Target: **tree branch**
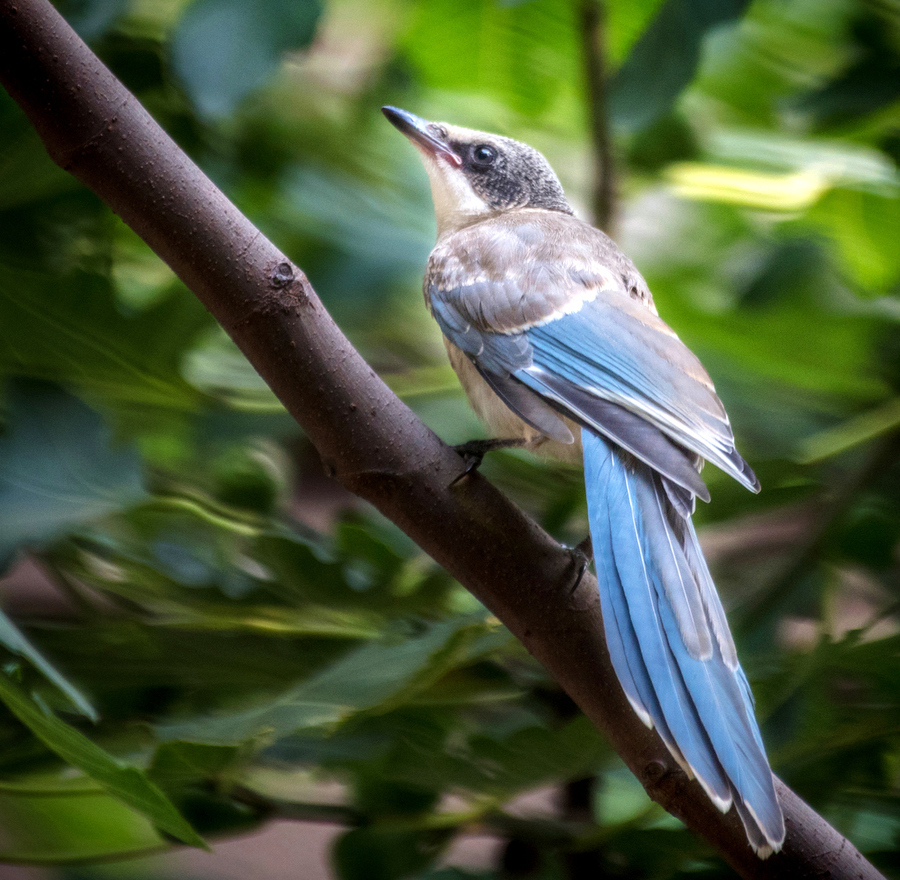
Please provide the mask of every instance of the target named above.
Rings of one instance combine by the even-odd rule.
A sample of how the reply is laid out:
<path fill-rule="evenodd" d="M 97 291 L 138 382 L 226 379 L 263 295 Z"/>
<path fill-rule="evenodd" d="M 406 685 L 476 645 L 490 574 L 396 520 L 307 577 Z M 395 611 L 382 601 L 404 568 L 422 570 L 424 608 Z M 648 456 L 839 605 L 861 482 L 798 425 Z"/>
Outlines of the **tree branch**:
<path fill-rule="evenodd" d="M 816 876 L 874 878 L 879 876 L 857 851 L 782 784 L 778 788 L 787 818 L 788 836 L 783 853 L 764 862 L 753 856 L 736 815 L 721 816 L 696 783 L 687 780 L 654 732 L 647 730 L 630 709 L 610 665 L 603 638 L 596 581 L 588 575 L 572 596 L 573 569 L 569 554 L 478 474 L 448 488 L 463 466 L 460 458 L 427 429 L 369 368 L 328 316 L 303 273 L 258 232 L 175 144 L 71 30 L 47 0 L 0 0 L 0 80 L 29 116 L 53 159 L 93 190 L 165 260 L 225 328 L 315 444 L 329 472 L 347 488 L 374 504 L 493 611 L 541 662 L 613 744 L 653 798 L 712 843 L 735 869 L 747 878 Z"/>
<path fill-rule="evenodd" d="M 609 235 L 613 237 L 616 217 L 615 171 L 608 115 L 608 75 L 605 58 L 605 0 L 581 0 L 580 10 L 581 22 L 582 51 L 588 114 L 588 123 L 592 141 L 592 156 L 594 183 L 591 205 L 594 223 Z"/>
<path fill-rule="evenodd" d="M 880 481 L 888 468 L 897 460 L 900 449 L 900 437 L 889 435 L 876 443 L 859 468 L 852 470 L 843 479 L 832 496 L 817 503 L 817 515 L 808 532 L 800 539 L 793 542 L 796 548 L 782 570 L 751 600 L 742 604 L 737 631 L 749 637 L 774 616 L 778 608 L 788 604 L 803 582 L 803 576 L 814 561 L 818 553 L 832 535 L 854 503 L 873 482 Z"/>

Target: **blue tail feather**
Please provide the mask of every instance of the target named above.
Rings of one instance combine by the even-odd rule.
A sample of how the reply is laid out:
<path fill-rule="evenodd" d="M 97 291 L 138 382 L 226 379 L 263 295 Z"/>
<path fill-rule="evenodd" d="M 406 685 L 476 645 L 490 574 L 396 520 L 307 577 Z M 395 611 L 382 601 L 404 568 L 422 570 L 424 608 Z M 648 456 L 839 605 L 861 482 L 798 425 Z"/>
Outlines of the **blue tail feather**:
<path fill-rule="evenodd" d="M 691 524 L 669 500 L 662 478 L 645 464 L 623 455 L 613 444 L 586 428 L 582 431 L 589 516 L 607 640 L 613 665 L 630 701 L 644 721 L 655 727 L 675 758 L 695 776 L 719 808 L 725 811 L 734 803 L 754 849 L 763 856 L 780 847 L 784 837 L 784 825 L 745 676 L 737 662 L 725 617 Z"/>
<path fill-rule="evenodd" d="M 691 769 L 717 803 L 727 809 L 730 797 L 727 781 L 712 756 L 702 724 L 693 706 L 675 657 L 670 649 L 657 595 L 659 576 L 648 550 L 648 536 L 641 519 L 632 513 L 638 501 L 632 481 L 617 477 L 624 470 L 621 460 L 614 454 L 608 458 L 607 496 L 601 504 L 605 511 L 610 511 L 611 543 L 608 549 L 614 560 L 617 575 L 607 585 L 610 604 L 624 604 L 634 633 L 629 660 L 631 667 L 641 664 L 649 671 L 651 683 L 661 710 L 660 720 L 664 720 L 671 732 L 675 743 Z"/>
<path fill-rule="evenodd" d="M 601 598 L 604 621 L 611 621 L 606 627 L 607 645 L 620 682 L 634 710 L 648 726 L 655 727 L 667 746 L 687 772 L 691 772 L 666 722 L 647 667 L 640 656 L 640 650 L 623 589 L 615 590 L 601 590 Z M 618 578 L 612 553 L 598 553 L 594 550 L 598 576 L 601 583 L 617 582 Z M 607 529 L 607 542 L 604 546 L 612 547 L 612 539 Z"/>

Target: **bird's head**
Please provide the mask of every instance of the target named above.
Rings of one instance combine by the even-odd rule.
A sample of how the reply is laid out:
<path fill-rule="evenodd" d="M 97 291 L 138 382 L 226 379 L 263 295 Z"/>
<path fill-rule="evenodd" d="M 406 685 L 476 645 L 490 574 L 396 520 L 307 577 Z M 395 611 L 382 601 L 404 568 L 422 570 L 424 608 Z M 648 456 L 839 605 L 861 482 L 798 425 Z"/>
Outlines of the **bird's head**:
<path fill-rule="evenodd" d="M 537 208 L 572 213 L 559 180 L 547 161 L 538 151 L 522 143 L 501 136 L 442 123 L 430 122 L 398 108 L 387 106 L 381 109 L 390 122 L 409 138 L 419 151 L 430 179 L 439 234 L 457 229 L 499 213 L 516 208 Z"/>

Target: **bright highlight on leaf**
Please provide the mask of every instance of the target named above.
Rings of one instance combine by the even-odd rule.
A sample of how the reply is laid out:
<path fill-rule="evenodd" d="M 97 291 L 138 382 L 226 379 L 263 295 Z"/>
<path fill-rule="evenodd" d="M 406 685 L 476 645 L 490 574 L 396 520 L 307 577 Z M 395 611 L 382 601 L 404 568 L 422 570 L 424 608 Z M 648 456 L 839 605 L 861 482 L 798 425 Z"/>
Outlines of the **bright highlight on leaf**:
<path fill-rule="evenodd" d="M 765 210 L 795 212 L 808 208 L 818 200 L 831 184 L 827 176 L 815 170 L 802 171 L 786 174 L 778 174 L 697 163 L 678 163 L 667 168 L 666 176 L 671 187 L 678 196 L 689 199 L 718 202 Z"/>

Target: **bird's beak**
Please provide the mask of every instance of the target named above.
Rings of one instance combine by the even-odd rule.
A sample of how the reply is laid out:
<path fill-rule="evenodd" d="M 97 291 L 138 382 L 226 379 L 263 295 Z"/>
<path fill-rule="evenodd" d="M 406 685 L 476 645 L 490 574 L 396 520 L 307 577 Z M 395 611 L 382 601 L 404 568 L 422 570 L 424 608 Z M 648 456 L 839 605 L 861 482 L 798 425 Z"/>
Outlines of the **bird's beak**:
<path fill-rule="evenodd" d="M 400 131 L 418 148 L 430 156 L 444 158 L 458 168 L 462 163 L 460 158 L 445 139 L 439 136 L 435 125 L 407 111 L 391 106 L 383 106 L 382 111 L 388 120 Z"/>

